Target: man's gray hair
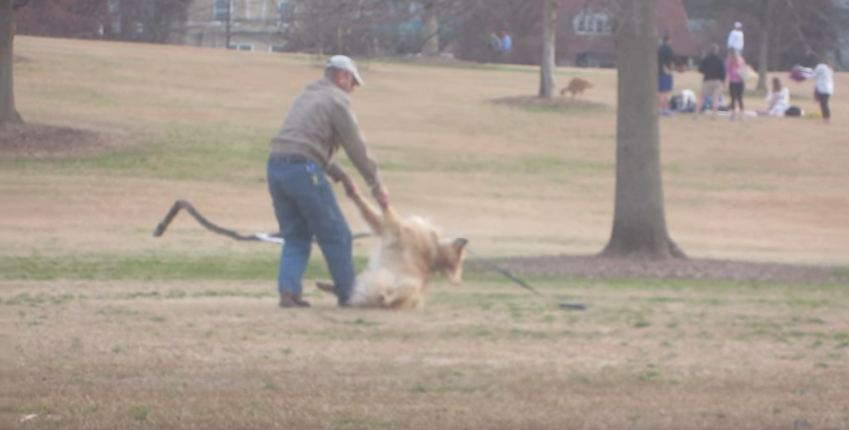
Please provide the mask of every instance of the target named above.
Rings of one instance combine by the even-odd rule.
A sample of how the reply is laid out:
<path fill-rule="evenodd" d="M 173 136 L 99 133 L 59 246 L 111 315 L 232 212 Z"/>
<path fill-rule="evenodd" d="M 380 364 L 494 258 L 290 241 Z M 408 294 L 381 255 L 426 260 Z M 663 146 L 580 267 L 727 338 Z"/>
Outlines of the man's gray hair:
<path fill-rule="evenodd" d="M 324 75 L 327 79 L 334 80 L 338 72 L 343 71 L 343 69 L 332 67 L 327 67 L 326 69 L 325 67 Z"/>

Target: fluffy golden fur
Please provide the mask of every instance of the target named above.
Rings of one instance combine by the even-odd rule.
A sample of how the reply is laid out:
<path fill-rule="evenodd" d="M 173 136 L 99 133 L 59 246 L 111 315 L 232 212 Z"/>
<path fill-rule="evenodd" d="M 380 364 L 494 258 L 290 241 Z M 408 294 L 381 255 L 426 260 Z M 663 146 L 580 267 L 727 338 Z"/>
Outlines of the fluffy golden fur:
<path fill-rule="evenodd" d="M 362 198 L 358 193 L 349 193 L 349 197 L 355 202 L 369 227 L 381 239 L 370 258 L 368 268 L 357 277 L 349 302 L 349 306 L 411 309 L 423 307 L 425 291 L 433 274 L 442 274 L 455 284 L 461 281 L 467 240 L 463 238 L 451 239 L 443 238 L 440 230 L 427 220 L 416 216 L 401 218 L 390 208 L 381 212 Z M 325 291 L 333 291 L 333 285 L 319 284 L 319 288 Z"/>
<path fill-rule="evenodd" d="M 563 96 L 568 92 L 572 98 L 582 93 L 593 86 L 592 83 L 584 79 L 576 77 L 576 78 L 571 79 L 567 86 L 560 91 L 560 95 Z"/>

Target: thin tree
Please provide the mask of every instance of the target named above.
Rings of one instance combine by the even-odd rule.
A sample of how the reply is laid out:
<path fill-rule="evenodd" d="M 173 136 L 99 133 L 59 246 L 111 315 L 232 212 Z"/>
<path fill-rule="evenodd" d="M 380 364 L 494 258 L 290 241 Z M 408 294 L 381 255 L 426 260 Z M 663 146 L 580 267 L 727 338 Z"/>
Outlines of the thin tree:
<path fill-rule="evenodd" d="M 618 27 L 615 37 L 617 58 L 618 86 L 616 170 L 615 207 L 612 234 L 601 255 L 611 257 L 644 257 L 658 259 L 673 257 L 685 258 L 684 253 L 674 244 L 668 233 L 665 219 L 661 172 L 658 114 L 656 108 L 656 84 L 658 75 L 655 0 L 619 0 L 618 5 Z"/>
<path fill-rule="evenodd" d="M 770 42 L 772 38 L 772 33 L 774 12 L 777 2 L 773 0 L 760 0 L 760 9 L 758 18 L 761 26 L 761 34 L 758 55 L 758 73 L 757 90 L 765 91 L 767 88 L 767 79 Z"/>
<path fill-rule="evenodd" d="M 0 0 L 0 126 L 12 123 L 21 123 L 22 119 L 15 107 L 13 79 L 13 41 L 15 32 L 14 25 L 14 9 L 24 6 L 29 0 Z"/>
<path fill-rule="evenodd" d="M 422 53 L 426 56 L 434 57 L 438 55 L 440 51 L 439 38 L 439 19 L 438 10 L 441 3 L 437 0 L 430 0 L 423 3 L 423 24 L 421 30 L 421 37 L 423 42 L 422 49 Z"/>
<path fill-rule="evenodd" d="M 555 61 L 555 55 L 556 31 L 558 0 L 541 0 L 544 2 L 543 9 L 543 44 L 542 57 L 540 71 L 540 78 L 539 97 L 544 98 L 552 98 L 556 84 L 554 79 Z"/>

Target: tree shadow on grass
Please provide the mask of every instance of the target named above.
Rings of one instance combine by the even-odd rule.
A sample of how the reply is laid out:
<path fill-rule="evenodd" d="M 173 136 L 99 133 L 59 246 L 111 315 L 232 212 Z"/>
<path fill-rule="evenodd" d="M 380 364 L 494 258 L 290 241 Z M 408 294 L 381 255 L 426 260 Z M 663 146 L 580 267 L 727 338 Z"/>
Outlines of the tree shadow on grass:
<path fill-rule="evenodd" d="M 57 126 L 29 123 L 15 124 L 0 125 L 0 155 L 14 157 L 37 158 L 55 156 L 70 156 L 90 154 L 99 152 L 108 148 L 108 141 L 100 134 L 93 131 Z"/>
<path fill-rule="evenodd" d="M 579 97 L 572 98 L 568 96 L 564 96 L 548 98 L 543 98 L 535 96 L 512 96 L 491 100 L 494 104 L 507 106 L 532 112 L 553 113 L 593 113 L 606 110 L 608 106 L 602 103 L 585 100 Z"/>

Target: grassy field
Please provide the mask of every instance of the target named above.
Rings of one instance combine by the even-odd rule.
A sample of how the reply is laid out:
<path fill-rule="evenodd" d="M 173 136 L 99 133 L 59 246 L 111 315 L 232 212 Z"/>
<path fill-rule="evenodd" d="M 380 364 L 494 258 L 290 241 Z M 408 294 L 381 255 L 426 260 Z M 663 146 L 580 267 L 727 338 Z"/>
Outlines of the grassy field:
<path fill-rule="evenodd" d="M 182 214 L 163 238 L 151 238 L 152 230 L 176 198 L 187 198 L 215 222 L 247 232 L 277 230 L 263 176 L 267 145 L 297 91 L 321 74 L 316 58 L 163 46 L 17 37 L 16 95 L 19 112 L 30 122 L 87 129 L 100 133 L 107 144 L 95 153 L 70 151 L 62 156 L 0 156 L 0 428 L 78 429 L 113 428 L 518 429 L 849 428 L 849 288 L 845 285 L 783 285 L 705 281 L 530 279 L 545 295 L 540 299 L 470 264 L 462 286 L 434 285 L 427 308 L 416 313 L 335 309 L 332 299 L 308 288 L 312 310 L 285 312 L 275 307 L 276 246 L 234 242 L 208 233 Z M 476 256 L 582 254 L 600 251 L 608 237 L 612 220 L 615 135 L 615 71 L 560 68 L 559 83 L 580 75 L 595 84 L 583 98 L 599 107 L 561 110 L 511 108 L 493 100 L 533 94 L 538 77 L 534 67 L 406 64 L 374 60 L 362 63 L 366 86 L 354 93 L 353 104 L 399 212 L 425 214 L 451 234 L 468 236 Z M 666 215 L 673 238 L 692 257 L 834 266 L 849 274 L 849 119 L 849 74 L 837 73 L 832 125 L 814 119 L 694 120 L 686 116 L 661 119 Z M 810 83 L 790 84 L 794 104 L 815 112 Z M 676 89 L 697 87 L 697 74 L 676 74 Z M 308 281 L 328 277 L 319 258 L 313 259 Z M 365 230 L 352 205 L 341 201 L 355 231 Z M 362 266 L 371 242 L 356 243 L 357 263 Z M 587 303 L 585 312 L 562 309 L 563 301 Z M 761 96 L 751 91 L 745 102 L 761 108 Z"/>

